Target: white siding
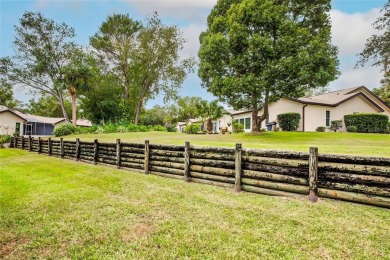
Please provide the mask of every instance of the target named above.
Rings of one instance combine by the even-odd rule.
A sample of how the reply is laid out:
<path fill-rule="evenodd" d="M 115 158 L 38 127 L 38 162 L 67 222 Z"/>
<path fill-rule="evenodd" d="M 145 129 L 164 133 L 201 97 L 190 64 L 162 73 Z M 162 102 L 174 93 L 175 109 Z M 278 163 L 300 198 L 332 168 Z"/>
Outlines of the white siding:
<path fill-rule="evenodd" d="M 6 111 L 1 113 L 0 114 L 0 135 L 12 135 L 15 133 L 16 123 L 20 123 L 20 135 L 24 134 L 23 133 L 23 122 L 25 121 L 12 113 L 8 111 Z"/>

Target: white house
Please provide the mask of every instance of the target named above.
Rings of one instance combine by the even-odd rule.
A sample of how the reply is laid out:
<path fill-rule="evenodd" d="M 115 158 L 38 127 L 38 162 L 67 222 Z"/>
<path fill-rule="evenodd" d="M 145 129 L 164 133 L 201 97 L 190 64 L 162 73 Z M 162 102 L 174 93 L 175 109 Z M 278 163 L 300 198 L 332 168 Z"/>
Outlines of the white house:
<path fill-rule="evenodd" d="M 261 125 L 261 128 L 267 128 L 267 122 L 276 122 L 278 114 L 290 112 L 295 112 L 301 114 L 301 120 L 299 126 L 298 131 L 316 131 L 316 127 L 323 126 L 329 129 L 331 120 L 344 120 L 344 115 L 356 113 L 380 113 L 390 116 L 390 108 L 386 103 L 365 87 L 359 87 L 344 89 L 312 97 L 304 97 L 296 99 L 290 98 L 283 98 L 269 105 L 269 113 L 268 120 L 264 120 Z M 233 119 L 238 121 L 244 125 L 245 132 L 250 132 L 252 123 L 252 111 L 246 111 L 242 112 L 237 112 L 232 114 Z M 341 132 L 346 130 L 344 124 Z M 263 109 L 257 114 L 262 115 Z"/>
<path fill-rule="evenodd" d="M 0 135 L 11 135 L 15 134 L 26 135 L 52 135 L 54 128 L 62 124 L 66 123 L 65 118 L 56 118 L 39 116 L 23 113 L 15 109 L 11 109 L 0 105 Z M 77 126 L 87 127 L 91 127 L 91 122 L 87 120 L 77 120 L 76 122 Z"/>

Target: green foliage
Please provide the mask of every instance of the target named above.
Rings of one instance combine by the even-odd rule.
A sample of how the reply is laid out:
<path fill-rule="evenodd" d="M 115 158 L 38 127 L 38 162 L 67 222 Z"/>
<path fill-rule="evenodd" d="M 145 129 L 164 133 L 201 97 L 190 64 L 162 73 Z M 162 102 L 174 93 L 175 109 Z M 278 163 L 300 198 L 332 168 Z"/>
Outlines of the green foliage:
<path fill-rule="evenodd" d="M 326 128 L 327 127 L 321 126 L 320 126 L 316 128 L 316 132 L 325 132 Z"/>
<path fill-rule="evenodd" d="M 138 125 L 133 124 L 129 124 L 127 127 L 127 131 L 130 132 L 140 132 L 140 126 Z"/>
<path fill-rule="evenodd" d="M 110 124 L 107 124 L 103 126 L 104 130 L 104 133 L 114 133 L 118 132 L 117 125 L 112 123 L 108 123 Z"/>
<path fill-rule="evenodd" d="M 163 132 L 167 131 L 167 128 L 164 126 L 160 125 L 156 125 L 152 127 L 152 130 L 155 131 L 163 131 Z"/>
<path fill-rule="evenodd" d="M 11 140 L 12 136 L 10 135 L 0 135 L 0 147 L 1 149 L 1 145 L 5 143 L 9 143 Z"/>
<path fill-rule="evenodd" d="M 235 122 L 234 124 L 233 122 L 232 129 L 233 133 L 240 133 L 244 132 L 244 125 L 237 122 Z"/>
<path fill-rule="evenodd" d="M 11 57 L 5 57 L 0 59 L 0 77 L 11 84 L 25 87 L 43 95 L 44 94 L 52 95 L 60 102 L 63 114 L 63 117 L 67 118 L 67 113 L 63 106 L 63 89 L 57 84 L 63 80 L 63 76 L 61 70 L 65 65 L 70 63 L 69 54 L 77 45 L 72 41 L 76 35 L 74 29 L 63 23 L 57 23 L 53 20 L 45 17 L 39 12 L 25 12 L 20 20 L 20 25 L 15 27 L 15 39 L 13 42 L 16 53 Z"/>
<path fill-rule="evenodd" d="M 31 99 L 28 104 L 27 107 L 27 112 L 34 115 L 50 117 L 63 117 L 63 114 L 62 109 L 60 103 L 56 98 L 51 95 L 43 95 L 36 100 L 36 99 Z M 67 113 L 68 114 L 72 113 L 71 112 L 71 104 L 66 98 L 64 101 L 64 106 Z"/>
<path fill-rule="evenodd" d="M 330 129 L 335 132 L 336 132 L 340 129 L 342 128 L 343 124 L 342 120 L 334 120 L 332 121 L 331 122 Z"/>
<path fill-rule="evenodd" d="M 260 122 L 266 118 L 268 111 L 268 103 L 277 100 L 282 97 L 300 97 L 310 88 L 326 86 L 329 82 L 335 79 L 338 74 L 337 48 L 331 44 L 331 25 L 328 13 L 330 9 L 330 1 L 293 1 L 253 0 L 219 0 L 208 17 L 208 29 L 199 36 L 201 44 L 199 54 L 200 62 L 198 74 L 202 80 L 202 85 L 221 100 L 236 109 L 248 109 L 256 111 L 260 108 L 264 107 L 264 113 L 257 120 L 257 126 L 255 130 L 259 130 Z"/>
<path fill-rule="evenodd" d="M 9 108 L 19 108 L 22 104 L 21 102 L 13 98 L 13 90 L 12 85 L 5 81 L 4 79 L 0 78 L 0 104 Z"/>
<path fill-rule="evenodd" d="M 388 125 L 389 117 L 386 115 L 375 113 L 358 113 L 354 114 L 346 115 L 344 117 L 344 121 L 347 128 L 351 126 L 355 126 L 356 127 L 356 131 L 360 133 L 387 133 L 388 131 Z"/>
<path fill-rule="evenodd" d="M 65 123 L 67 124 L 63 124 L 57 127 L 53 130 L 53 135 L 57 136 L 56 137 L 68 135 L 75 133 L 76 133 L 77 129 L 73 124 Z"/>
<path fill-rule="evenodd" d="M 347 132 L 357 132 L 357 127 L 352 125 L 353 126 L 347 126 L 346 128 Z"/>
<path fill-rule="evenodd" d="M 295 131 L 298 129 L 301 117 L 299 113 L 292 112 L 290 113 L 284 113 L 277 115 L 277 121 L 279 125 L 282 129 L 284 131 Z"/>
<path fill-rule="evenodd" d="M 198 105 L 198 109 L 199 113 L 203 120 L 207 121 L 207 130 L 208 132 L 212 132 L 213 128 L 212 124 L 212 120 L 215 120 L 221 117 L 225 114 L 224 107 L 219 105 L 218 104 L 218 100 L 216 100 L 209 102 L 205 100 L 201 100 Z"/>
<path fill-rule="evenodd" d="M 376 91 L 382 99 L 389 103 L 389 87 L 390 83 L 389 76 L 390 72 L 389 68 L 390 64 L 390 57 L 389 53 L 390 45 L 390 0 L 385 5 L 381 11 L 383 15 L 380 17 L 372 24 L 374 29 L 377 30 L 377 34 L 372 35 L 371 37 L 367 39 L 364 50 L 360 54 L 359 52 L 360 60 L 357 62 L 356 67 L 363 66 L 370 61 L 372 61 L 372 66 L 378 66 L 383 68 L 384 73 L 384 77 L 382 81 L 382 87 Z"/>
<path fill-rule="evenodd" d="M 200 128 L 198 124 L 189 124 L 191 125 L 187 125 L 185 129 L 185 132 L 188 134 L 196 134 L 200 132 Z"/>
<path fill-rule="evenodd" d="M 180 60 L 179 53 L 183 48 L 185 41 L 180 30 L 177 26 L 167 26 L 162 24 L 156 13 L 147 18 L 145 23 L 131 19 L 128 15 L 116 14 L 108 16 L 107 20 L 103 22 L 98 31 L 90 40 L 91 45 L 110 63 L 116 65 L 111 69 L 119 78 L 124 79 L 121 83 L 124 104 L 129 108 L 131 113 L 134 114 L 134 123 L 138 124 L 140 113 L 145 103 L 150 99 L 163 92 L 165 101 L 176 97 L 179 89 L 186 76 L 186 72 L 192 69 L 194 64 L 193 59 Z"/>
<path fill-rule="evenodd" d="M 375 94 L 385 102 L 389 107 L 390 105 L 390 72 L 388 72 L 386 78 L 382 81 L 383 83 L 381 87 L 372 89 L 374 94 Z"/>

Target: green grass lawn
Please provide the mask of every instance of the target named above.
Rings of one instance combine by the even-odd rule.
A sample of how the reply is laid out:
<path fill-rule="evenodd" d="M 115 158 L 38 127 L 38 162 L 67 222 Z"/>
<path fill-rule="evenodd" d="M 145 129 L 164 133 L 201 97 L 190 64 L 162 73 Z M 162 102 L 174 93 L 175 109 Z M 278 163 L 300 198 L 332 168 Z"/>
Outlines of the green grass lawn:
<path fill-rule="evenodd" d="M 114 142 L 118 137 L 124 142 L 133 142 L 140 143 L 150 139 L 150 143 L 184 145 L 184 141 L 190 141 L 192 145 L 234 147 L 235 143 L 242 143 L 245 148 L 259 148 L 279 150 L 288 150 L 308 152 L 309 147 L 318 147 L 320 153 L 337 154 L 343 154 L 386 157 L 390 156 L 390 134 L 371 134 L 349 133 L 328 133 L 306 132 L 268 132 L 257 135 L 243 133 L 239 134 L 192 135 L 180 133 L 156 132 L 137 132 L 135 133 L 97 134 L 75 135 L 65 137 L 65 139 L 75 140 L 76 136 L 84 140 L 89 140 L 98 139 L 103 142 Z"/>
<path fill-rule="evenodd" d="M 0 149 L 0 258 L 12 259 L 49 258 L 108 258 L 112 259 L 147 258 L 251 259 L 255 258 L 308 259 L 318 258 L 359 259 L 388 259 L 390 255 L 390 210 L 344 202 L 322 199 L 316 204 L 309 203 L 306 199 L 281 198 L 243 192 L 238 194 L 229 189 L 193 183 L 116 169 L 110 167 L 89 165 L 14 149 Z M 262 137 L 232 136 L 235 140 L 249 140 Z M 155 132 L 150 137 L 162 141 Z M 176 135 L 185 140 L 187 136 Z M 228 138 L 223 135 L 214 138 Z M 111 136 L 104 141 L 112 141 Z"/>

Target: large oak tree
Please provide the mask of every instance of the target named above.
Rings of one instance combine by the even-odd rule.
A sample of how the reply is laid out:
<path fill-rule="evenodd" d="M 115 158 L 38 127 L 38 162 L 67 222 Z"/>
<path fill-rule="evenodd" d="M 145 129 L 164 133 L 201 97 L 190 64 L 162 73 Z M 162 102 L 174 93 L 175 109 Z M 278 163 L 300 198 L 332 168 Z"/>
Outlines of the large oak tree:
<path fill-rule="evenodd" d="M 202 80 L 202 84 L 209 91 L 236 109 L 252 109 L 252 131 L 258 131 L 261 123 L 267 116 L 269 103 L 283 97 L 295 97 L 302 96 L 308 89 L 326 86 L 329 82 L 335 79 L 338 74 L 337 48 L 331 44 L 331 26 L 329 16 L 330 0 L 307 1 L 299 0 L 219 0 L 208 17 L 208 30 L 200 35 L 201 48 L 199 52 L 200 66 L 198 73 Z M 258 111 L 263 108 L 263 114 L 259 116 Z"/>

